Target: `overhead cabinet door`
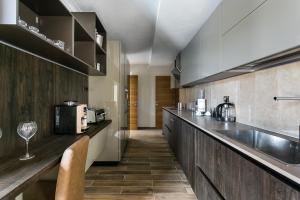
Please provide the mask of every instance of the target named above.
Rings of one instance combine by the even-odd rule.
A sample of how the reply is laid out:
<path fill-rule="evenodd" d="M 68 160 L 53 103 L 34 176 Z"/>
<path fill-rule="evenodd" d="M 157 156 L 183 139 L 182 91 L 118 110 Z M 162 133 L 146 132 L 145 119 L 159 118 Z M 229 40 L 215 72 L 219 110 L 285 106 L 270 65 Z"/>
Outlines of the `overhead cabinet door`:
<path fill-rule="evenodd" d="M 221 36 L 220 31 L 221 27 L 220 20 L 220 5 L 189 44 L 184 50 L 181 55 L 181 63 L 182 67 L 181 80 L 181 85 L 186 85 L 190 83 L 194 82 L 211 75 L 220 72 L 221 44 Z"/>
<path fill-rule="evenodd" d="M 222 34 L 224 34 L 237 24 L 244 18 L 256 9 L 262 4 L 267 1 L 265 0 L 223 0 L 221 7 L 222 7 Z"/>
<path fill-rule="evenodd" d="M 224 70 L 243 65 L 255 60 L 263 58 L 299 45 L 300 43 L 300 11 L 299 13 L 300 4 L 300 0 L 290 0 L 286 1 L 280 0 L 269 0 L 243 20 L 236 26 L 223 36 L 222 40 L 223 46 L 222 53 L 223 51 L 222 67 Z"/>

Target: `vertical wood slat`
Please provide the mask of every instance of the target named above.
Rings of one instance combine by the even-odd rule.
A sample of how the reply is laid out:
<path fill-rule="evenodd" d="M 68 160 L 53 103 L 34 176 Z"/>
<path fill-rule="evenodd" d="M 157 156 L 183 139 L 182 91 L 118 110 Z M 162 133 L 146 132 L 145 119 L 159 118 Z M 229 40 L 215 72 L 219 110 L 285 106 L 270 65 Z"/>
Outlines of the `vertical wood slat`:
<path fill-rule="evenodd" d="M 32 141 L 36 142 L 49 135 L 53 134 L 54 105 L 62 103 L 65 100 L 75 100 L 84 103 L 88 103 L 88 77 L 36 57 L 7 46 L 0 44 L 0 89 L 1 93 L 0 104 L 0 127 L 3 131 L 3 136 L 0 140 L 0 157 L 7 155 L 18 147 L 24 146 L 24 141 L 18 136 L 16 131 L 18 123 L 22 121 L 35 120 L 38 125 L 38 132 Z"/>

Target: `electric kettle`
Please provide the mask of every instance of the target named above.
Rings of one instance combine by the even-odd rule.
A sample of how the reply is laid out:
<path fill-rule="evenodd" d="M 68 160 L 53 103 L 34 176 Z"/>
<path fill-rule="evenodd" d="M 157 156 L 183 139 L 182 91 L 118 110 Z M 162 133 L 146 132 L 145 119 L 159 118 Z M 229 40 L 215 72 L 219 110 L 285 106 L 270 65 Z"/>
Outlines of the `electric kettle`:
<path fill-rule="evenodd" d="M 235 122 L 236 120 L 236 113 L 235 106 L 234 104 L 229 102 L 229 96 L 225 96 L 223 97 L 224 103 L 220 104 L 216 107 L 216 119 L 220 121 L 229 122 Z"/>

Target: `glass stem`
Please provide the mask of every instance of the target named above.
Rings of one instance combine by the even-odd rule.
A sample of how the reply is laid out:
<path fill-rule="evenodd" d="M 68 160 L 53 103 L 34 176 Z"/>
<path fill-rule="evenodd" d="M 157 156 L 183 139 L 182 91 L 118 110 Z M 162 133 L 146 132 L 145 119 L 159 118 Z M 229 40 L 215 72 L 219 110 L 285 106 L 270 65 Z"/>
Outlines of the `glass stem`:
<path fill-rule="evenodd" d="M 29 154 L 28 146 L 29 144 L 29 140 L 26 140 L 26 155 L 28 158 Z"/>

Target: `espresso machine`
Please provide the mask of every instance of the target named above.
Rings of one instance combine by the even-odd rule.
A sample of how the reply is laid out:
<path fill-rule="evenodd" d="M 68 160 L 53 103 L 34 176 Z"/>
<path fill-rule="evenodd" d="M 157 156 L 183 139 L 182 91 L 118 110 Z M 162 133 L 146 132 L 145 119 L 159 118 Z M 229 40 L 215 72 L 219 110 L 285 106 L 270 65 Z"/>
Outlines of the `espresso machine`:
<path fill-rule="evenodd" d="M 65 104 L 55 106 L 55 133 L 58 134 L 79 134 L 83 133 L 88 129 L 87 122 L 87 105 L 85 104 L 79 104 L 76 102 L 71 101 L 67 101 L 63 103 Z"/>

